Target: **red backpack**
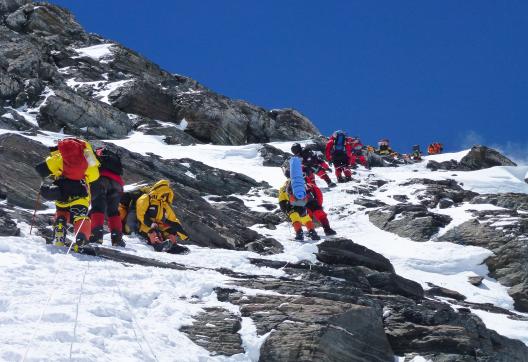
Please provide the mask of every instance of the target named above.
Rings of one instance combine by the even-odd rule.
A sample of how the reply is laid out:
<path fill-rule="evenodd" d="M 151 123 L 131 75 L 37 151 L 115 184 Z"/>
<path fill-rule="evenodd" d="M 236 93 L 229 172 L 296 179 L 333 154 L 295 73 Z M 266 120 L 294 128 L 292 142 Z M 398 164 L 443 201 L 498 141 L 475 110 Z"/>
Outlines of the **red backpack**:
<path fill-rule="evenodd" d="M 81 180 L 85 179 L 85 174 L 88 167 L 88 162 L 85 157 L 84 152 L 86 145 L 84 141 L 73 138 L 70 138 L 59 141 L 58 148 L 63 160 L 63 170 L 62 174 L 65 178 L 73 180 Z"/>

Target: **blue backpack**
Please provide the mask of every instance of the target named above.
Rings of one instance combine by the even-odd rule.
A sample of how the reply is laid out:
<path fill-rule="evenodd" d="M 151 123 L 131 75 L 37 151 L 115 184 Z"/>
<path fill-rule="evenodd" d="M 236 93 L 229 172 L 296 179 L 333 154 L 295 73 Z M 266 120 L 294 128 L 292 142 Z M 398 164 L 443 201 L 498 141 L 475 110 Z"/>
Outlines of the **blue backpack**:
<path fill-rule="evenodd" d="M 334 139 L 335 137 L 334 144 L 334 151 L 345 151 L 346 136 L 343 132 L 339 131 L 335 133 Z"/>

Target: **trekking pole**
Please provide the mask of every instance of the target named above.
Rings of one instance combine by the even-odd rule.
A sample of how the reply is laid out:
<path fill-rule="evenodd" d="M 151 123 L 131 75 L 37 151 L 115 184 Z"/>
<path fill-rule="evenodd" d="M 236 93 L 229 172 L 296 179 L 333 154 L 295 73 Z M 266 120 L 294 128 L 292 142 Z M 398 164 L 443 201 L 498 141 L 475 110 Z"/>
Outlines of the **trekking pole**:
<path fill-rule="evenodd" d="M 31 222 L 29 235 L 33 234 L 32 233 L 33 226 L 35 222 L 36 214 L 38 206 L 40 202 L 41 192 L 39 187 L 39 190 L 36 201 L 34 211 Z"/>

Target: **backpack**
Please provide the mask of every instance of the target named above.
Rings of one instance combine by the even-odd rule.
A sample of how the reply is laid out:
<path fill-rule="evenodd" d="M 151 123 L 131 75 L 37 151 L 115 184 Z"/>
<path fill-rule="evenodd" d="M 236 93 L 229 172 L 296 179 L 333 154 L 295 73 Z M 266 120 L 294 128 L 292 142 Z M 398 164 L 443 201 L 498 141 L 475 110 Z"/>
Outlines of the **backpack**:
<path fill-rule="evenodd" d="M 73 138 L 68 138 L 59 141 L 57 147 L 62 157 L 63 167 L 62 175 L 66 178 L 72 180 L 84 180 L 85 178 L 86 171 L 90 165 L 89 161 L 85 155 L 86 143 L 81 140 Z"/>
<path fill-rule="evenodd" d="M 96 155 L 100 163 L 100 168 L 110 171 L 120 176 L 123 175 L 123 167 L 121 162 L 121 158 L 119 154 L 105 147 L 101 147 L 96 150 Z"/>
<path fill-rule="evenodd" d="M 334 151 L 345 151 L 346 137 L 346 135 L 342 132 L 336 132 L 336 133 L 334 136 Z"/>

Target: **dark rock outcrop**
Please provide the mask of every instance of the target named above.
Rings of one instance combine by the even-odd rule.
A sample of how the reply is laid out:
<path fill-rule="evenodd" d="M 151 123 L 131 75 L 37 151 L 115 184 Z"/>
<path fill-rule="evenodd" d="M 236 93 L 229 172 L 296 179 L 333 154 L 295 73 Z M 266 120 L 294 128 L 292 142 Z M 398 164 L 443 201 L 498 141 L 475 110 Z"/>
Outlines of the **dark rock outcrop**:
<path fill-rule="evenodd" d="M 466 171 L 479 170 L 496 166 L 516 166 L 515 163 L 494 149 L 479 145 L 475 145 L 471 149 L 459 162 L 452 160 L 440 162 L 430 160 L 426 167 L 434 171 L 439 169 L 446 170 L 455 170 Z"/>
<path fill-rule="evenodd" d="M 513 210 L 489 210 L 487 211 L 473 211 L 476 218 L 455 227 L 439 238 L 439 241 L 448 241 L 461 244 L 481 246 L 495 252 L 485 261 L 488 266 L 491 276 L 499 280 L 501 284 L 510 287 L 508 291 L 514 300 L 514 307 L 520 311 L 528 312 L 528 217 Z"/>
<path fill-rule="evenodd" d="M 16 236 L 20 235 L 20 230 L 17 226 L 17 222 L 13 221 L 9 214 L 4 210 L 0 208 L 0 236 Z"/>
<path fill-rule="evenodd" d="M 443 204 L 441 208 L 445 208 L 451 205 L 469 201 L 479 194 L 468 190 L 464 190 L 454 179 L 439 180 L 421 179 L 415 178 L 401 184 L 402 186 L 415 185 L 424 185 L 425 189 L 419 189 L 414 192 L 422 205 L 424 205 L 430 208 L 435 208 L 443 200 Z"/>
<path fill-rule="evenodd" d="M 415 241 L 428 241 L 434 234 L 438 233 L 439 229 L 449 224 L 452 219 L 448 216 L 429 212 L 425 206 L 408 204 L 398 204 L 398 205 L 386 207 L 371 211 L 369 214 L 369 220 L 375 225 L 381 229 L 387 231 L 392 232 L 402 237 L 405 237 Z"/>
<path fill-rule="evenodd" d="M 263 159 L 263 166 L 278 167 L 282 166 L 284 162 L 290 158 L 291 154 L 284 152 L 277 148 L 268 144 L 264 144 L 259 150 L 259 154 Z"/>
<path fill-rule="evenodd" d="M 389 260 L 380 254 L 373 251 L 363 246 L 359 245 L 348 239 L 340 238 L 332 238 L 326 240 L 318 245 L 317 259 L 322 262 L 329 264 L 339 264 L 353 266 L 357 266 L 361 265 L 379 271 L 395 272 Z"/>
<path fill-rule="evenodd" d="M 500 194 L 486 194 L 477 196 L 470 202 L 473 204 L 491 204 L 496 206 L 514 210 L 528 211 L 528 194 L 520 193 L 502 193 Z"/>
<path fill-rule="evenodd" d="M 461 159 L 458 169 L 463 170 L 478 170 L 488 168 L 495 166 L 516 166 L 516 164 L 506 157 L 495 150 L 485 146 L 477 145 L 472 147 L 469 153 Z"/>

